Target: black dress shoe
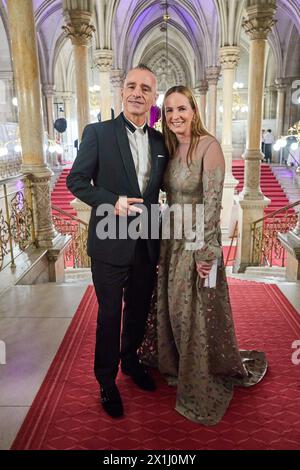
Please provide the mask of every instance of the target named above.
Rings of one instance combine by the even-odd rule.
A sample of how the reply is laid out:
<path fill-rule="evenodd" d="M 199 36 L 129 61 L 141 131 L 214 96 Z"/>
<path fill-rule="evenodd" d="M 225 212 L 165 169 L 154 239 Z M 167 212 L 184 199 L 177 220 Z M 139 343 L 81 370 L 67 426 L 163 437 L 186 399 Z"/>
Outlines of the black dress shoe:
<path fill-rule="evenodd" d="M 156 385 L 153 379 L 147 371 L 146 369 L 145 369 L 140 365 L 137 367 L 132 368 L 132 369 L 125 366 L 121 366 L 121 369 L 124 374 L 130 376 L 133 381 L 137 386 L 143 390 L 148 391 L 152 391 L 156 390 Z"/>
<path fill-rule="evenodd" d="M 100 393 L 101 397 L 100 400 L 103 408 L 107 414 L 114 418 L 122 417 L 123 413 L 123 406 L 120 394 L 118 389 L 116 385 L 106 388 L 100 387 Z"/>

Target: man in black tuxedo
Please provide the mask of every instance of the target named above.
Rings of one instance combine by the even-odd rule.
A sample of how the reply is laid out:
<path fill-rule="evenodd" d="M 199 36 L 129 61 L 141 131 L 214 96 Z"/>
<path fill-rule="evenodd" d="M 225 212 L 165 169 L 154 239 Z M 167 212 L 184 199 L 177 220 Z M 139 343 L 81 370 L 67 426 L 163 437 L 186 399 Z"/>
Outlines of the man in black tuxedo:
<path fill-rule="evenodd" d="M 159 191 L 168 158 L 162 135 L 146 125 L 147 114 L 157 97 L 155 75 L 145 65 L 140 65 L 128 72 L 122 92 L 123 112 L 115 119 L 88 125 L 84 130 L 79 151 L 67 180 L 67 186 L 74 195 L 92 207 L 88 239 L 88 254 L 91 258 L 92 275 L 99 305 L 96 338 L 95 361 L 94 368 L 96 377 L 100 385 L 101 401 L 104 410 L 112 417 L 122 416 L 123 412 L 122 400 L 115 382 L 120 360 L 123 373 L 128 374 L 141 389 L 150 391 L 155 389 L 155 384 L 149 373 L 139 362 L 137 352 L 143 339 L 147 317 L 154 285 L 156 267 L 159 253 L 159 240 L 152 237 L 149 233 L 141 235 L 144 223 L 137 224 L 137 238 L 129 235 L 129 225 L 144 211 L 142 215 L 146 214 L 151 225 L 150 208 L 157 207 Z M 109 233 L 106 239 L 98 230 L 105 217 L 118 229 L 126 217 L 126 237 L 120 237 L 117 230 L 116 236 Z M 122 302 L 123 312 L 121 346 L 120 339 Z M 109 203 L 113 209 L 109 216 L 105 209 Z"/>

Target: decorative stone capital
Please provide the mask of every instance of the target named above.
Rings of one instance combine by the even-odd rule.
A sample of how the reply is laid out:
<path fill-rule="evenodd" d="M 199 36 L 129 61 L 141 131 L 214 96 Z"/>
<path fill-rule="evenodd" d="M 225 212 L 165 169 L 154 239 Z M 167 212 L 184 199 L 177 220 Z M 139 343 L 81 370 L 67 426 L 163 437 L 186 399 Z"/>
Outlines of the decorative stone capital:
<path fill-rule="evenodd" d="M 121 88 L 123 85 L 125 77 L 125 74 L 123 70 L 121 69 L 113 69 L 110 74 L 111 78 L 111 82 L 114 88 Z"/>
<path fill-rule="evenodd" d="M 207 80 L 200 80 L 199 83 L 198 87 L 197 87 L 199 91 L 200 94 L 205 95 L 206 95 L 206 94 L 208 90 L 208 84 Z"/>
<path fill-rule="evenodd" d="M 242 25 L 245 31 L 250 37 L 251 40 L 258 39 L 266 39 L 268 34 L 277 20 L 274 19 L 274 15 L 276 11 L 276 0 L 257 0 L 256 2 L 248 1 L 248 5 L 245 10 L 245 15 L 243 20 Z"/>
<path fill-rule="evenodd" d="M 220 74 L 220 70 L 221 70 L 220 66 L 210 66 L 206 67 L 206 77 L 209 84 L 210 85 L 217 85 Z"/>
<path fill-rule="evenodd" d="M 94 65 L 98 68 L 100 72 L 108 72 L 111 70 L 113 58 L 113 51 L 108 49 L 97 49 L 94 54 Z"/>
<path fill-rule="evenodd" d="M 285 91 L 289 85 L 290 83 L 290 81 L 284 78 L 279 78 L 275 79 L 275 86 L 278 92 L 279 91 Z"/>
<path fill-rule="evenodd" d="M 239 59 L 239 47 L 235 46 L 225 46 L 220 48 L 219 56 L 220 62 L 221 65 L 223 69 L 230 69 L 234 70 L 237 67 Z"/>
<path fill-rule="evenodd" d="M 54 96 L 55 94 L 55 88 L 54 84 L 42 84 L 42 93 L 47 97 Z"/>
<path fill-rule="evenodd" d="M 200 94 L 199 89 L 200 88 L 197 87 L 193 88 L 193 90 L 192 90 L 194 95 L 196 98 L 200 98 Z"/>
<path fill-rule="evenodd" d="M 93 34 L 96 30 L 94 26 L 90 23 L 91 19 L 91 13 L 87 11 L 77 10 L 64 10 L 64 16 L 66 25 L 62 26 L 66 36 L 71 39 L 73 45 L 77 45 L 88 46 Z"/>

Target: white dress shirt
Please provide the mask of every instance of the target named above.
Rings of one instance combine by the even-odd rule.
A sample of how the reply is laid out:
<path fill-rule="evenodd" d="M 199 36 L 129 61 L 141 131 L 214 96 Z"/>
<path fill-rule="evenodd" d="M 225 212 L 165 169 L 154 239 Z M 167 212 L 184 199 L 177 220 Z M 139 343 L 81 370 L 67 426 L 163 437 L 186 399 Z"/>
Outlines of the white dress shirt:
<path fill-rule="evenodd" d="M 272 133 L 268 132 L 267 131 L 264 135 L 264 143 L 267 144 L 273 144 L 274 142 L 274 137 Z"/>
<path fill-rule="evenodd" d="M 149 140 L 147 127 L 145 128 L 146 123 L 142 126 L 138 127 L 127 118 L 125 118 L 135 129 L 135 131 L 131 130 L 128 126 L 126 126 L 127 136 L 128 134 L 129 143 L 135 167 L 141 194 L 143 194 L 146 188 L 149 181 L 151 168 L 151 156 Z"/>

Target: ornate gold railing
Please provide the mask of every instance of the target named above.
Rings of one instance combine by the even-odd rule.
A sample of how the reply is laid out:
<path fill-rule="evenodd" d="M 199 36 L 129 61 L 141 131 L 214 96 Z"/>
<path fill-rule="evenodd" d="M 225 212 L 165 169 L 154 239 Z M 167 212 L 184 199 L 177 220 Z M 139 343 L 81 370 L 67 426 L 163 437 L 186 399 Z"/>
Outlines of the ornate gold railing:
<path fill-rule="evenodd" d="M 21 251 L 23 251 L 35 242 L 35 235 L 31 189 L 29 180 L 20 175 L 17 177 L 12 177 L 0 180 L 0 270 L 10 263 L 12 267 L 15 267 L 15 256 Z M 12 190 L 12 186 L 17 188 Z"/>
<path fill-rule="evenodd" d="M 15 176 L 20 174 L 22 159 L 20 154 L 8 154 L 8 155 L 1 157 L 0 158 L 0 177 L 1 179 L 5 178 L 9 178 L 11 176 Z"/>
<path fill-rule="evenodd" d="M 52 216 L 54 225 L 57 231 L 63 234 L 71 235 L 72 241 L 69 246 L 64 255 L 65 267 L 81 268 L 90 267 L 90 259 L 87 254 L 87 246 L 88 224 L 80 219 L 74 216 L 54 205 L 52 205 L 52 210 L 54 210 L 59 214 L 53 214 Z"/>
<path fill-rule="evenodd" d="M 294 203 L 275 211 L 252 223 L 251 229 L 252 231 L 252 254 L 251 263 L 255 266 L 272 266 L 276 260 L 276 265 L 285 266 L 285 251 L 277 237 L 279 232 L 284 233 L 294 229 L 297 224 L 298 216 L 297 212 L 293 213 L 288 213 L 289 209 L 300 205 L 300 200 Z"/>

